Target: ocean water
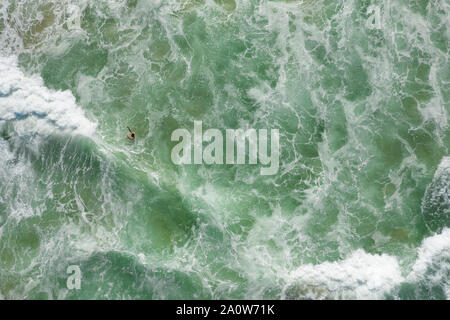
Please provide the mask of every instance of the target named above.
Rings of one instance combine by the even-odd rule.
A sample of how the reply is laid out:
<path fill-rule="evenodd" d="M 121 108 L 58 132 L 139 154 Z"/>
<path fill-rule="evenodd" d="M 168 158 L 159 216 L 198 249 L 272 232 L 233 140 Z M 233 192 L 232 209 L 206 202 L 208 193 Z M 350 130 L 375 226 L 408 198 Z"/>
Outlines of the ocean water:
<path fill-rule="evenodd" d="M 450 299 L 450 66 L 449 62 L 450 0 L 277 0 L 5 0 L 0 3 L 0 299 Z M 261 176 L 258 165 L 174 165 L 171 160 L 171 133 L 178 128 L 192 129 L 194 120 L 203 121 L 203 128 L 259 128 L 280 130 L 280 168 L 275 175 Z M 69 266 L 77 266 L 81 272 L 80 290 L 68 287 Z M 126 140 L 127 124 L 137 132 L 136 142 Z"/>

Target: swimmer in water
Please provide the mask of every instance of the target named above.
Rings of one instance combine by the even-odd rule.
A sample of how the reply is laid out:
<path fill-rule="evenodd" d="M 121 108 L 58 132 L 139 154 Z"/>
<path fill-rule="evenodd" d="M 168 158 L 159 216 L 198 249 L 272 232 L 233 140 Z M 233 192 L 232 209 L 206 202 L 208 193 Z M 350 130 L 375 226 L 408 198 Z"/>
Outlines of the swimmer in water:
<path fill-rule="evenodd" d="M 128 130 L 129 130 L 131 135 L 126 134 L 127 138 L 130 140 L 134 140 L 135 138 L 135 133 L 131 130 L 129 126 L 127 126 Z"/>

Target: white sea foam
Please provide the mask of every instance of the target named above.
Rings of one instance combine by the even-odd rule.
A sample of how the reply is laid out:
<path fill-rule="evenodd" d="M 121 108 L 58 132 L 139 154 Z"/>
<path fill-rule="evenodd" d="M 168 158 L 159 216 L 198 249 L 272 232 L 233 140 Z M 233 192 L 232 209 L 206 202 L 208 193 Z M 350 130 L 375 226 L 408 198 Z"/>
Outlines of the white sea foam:
<path fill-rule="evenodd" d="M 7 142 L 0 137 L 0 204 L 6 204 L 5 208 L 8 215 L 12 215 L 17 219 L 28 217 L 39 214 L 40 210 L 39 208 L 33 209 L 28 203 L 34 201 L 33 190 L 29 188 L 32 185 L 33 173 L 30 163 L 21 157 L 15 155 L 9 150 Z M 1 235 L 1 227 L 0 229 L 0 237 Z"/>
<path fill-rule="evenodd" d="M 374 255 L 367 253 L 361 249 L 356 250 L 351 256 L 344 260 L 333 262 L 325 262 L 317 265 L 309 264 L 301 266 L 289 274 L 287 285 L 284 291 L 284 298 L 294 293 L 293 298 L 319 298 L 370 299 L 382 299 L 388 293 L 403 283 L 421 283 L 432 286 L 442 286 L 448 300 L 450 296 L 450 283 L 448 277 L 450 270 L 450 228 L 445 228 L 442 233 L 425 238 L 418 249 L 418 256 L 411 270 L 406 276 L 402 276 L 401 269 L 397 258 L 386 254 Z"/>
<path fill-rule="evenodd" d="M 439 177 L 444 171 L 446 171 L 450 170 L 450 157 L 443 157 L 441 161 L 435 174 L 435 178 Z"/>
<path fill-rule="evenodd" d="M 54 131 L 85 135 L 90 135 L 95 131 L 96 124 L 86 118 L 82 109 L 77 105 L 74 97 L 70 91 L 56 91 L 46 88 L 42 79 L 38 76 L 27 76 L 19 69 L 16 57 L 0 57 L 0 123 L 6 121 L 10 121 L 14 120 L 14 127 L 19 134 L 28 134 L 32 133 L 49 134 L 56 132 Z"/>
<path fill-rule="evenodd" d="M 400 267 L 396 258 L 385 254 L 381 255 L 375 255 L 369 254 L 359 248 L 348 258 L 344 260 L 335 262 L 326 262 L 316 265 L 309 264 L 301 266 L 290 274 L 292 280 L 288 287 L 293 285 L 304 286 L 307 288 L 317 288 L 312 293 L 319 292 L 325 296 L 314 296 L 309 298 L 336 298 L 359 299 L 382 299 L 385 292 L 393 288 L 404 280 L 401 274 Z"/>
<path fill-rule="evenodd" d="M 450 280 L 448 276 L 450 273 L 450 229 L 445 227 L 442 233 L 424 239 L 418 250 L 418 257 L 413 267 L 412 272 L 408 275 L 407 280 L 409 282 L 419 282 L 424 281 L 433 285 L 442 285 L 448 300 L 450 297 Z"/>

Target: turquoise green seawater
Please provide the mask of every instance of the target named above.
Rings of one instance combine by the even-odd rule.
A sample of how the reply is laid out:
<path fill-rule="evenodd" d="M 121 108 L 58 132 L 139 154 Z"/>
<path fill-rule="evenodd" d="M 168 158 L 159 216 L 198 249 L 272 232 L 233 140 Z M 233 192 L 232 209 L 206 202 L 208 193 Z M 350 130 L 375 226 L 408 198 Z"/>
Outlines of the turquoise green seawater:
<path fill-rule="evenodd" d="M 450 84 L 449 41 L 450 2 L 446 0 L 306 0 L 302 1 L 236 0 L 7 0 L 0 2 L 0 256 L 0 299 L 450 299 Z M 255 128 L 280 130 L 280 168 L 274 176 L 260 176 L 260 165 L 176 165 L 171 162 L 172 132 L 179 127 L 192 130 L 195 119 L 203 122 L 203 128 Z M 67 288 L 68 266 L 77 265 L 82 273 L 80 290 Z M 136 142 L 126 140 L 127 124 L 137 132 Z"/>

